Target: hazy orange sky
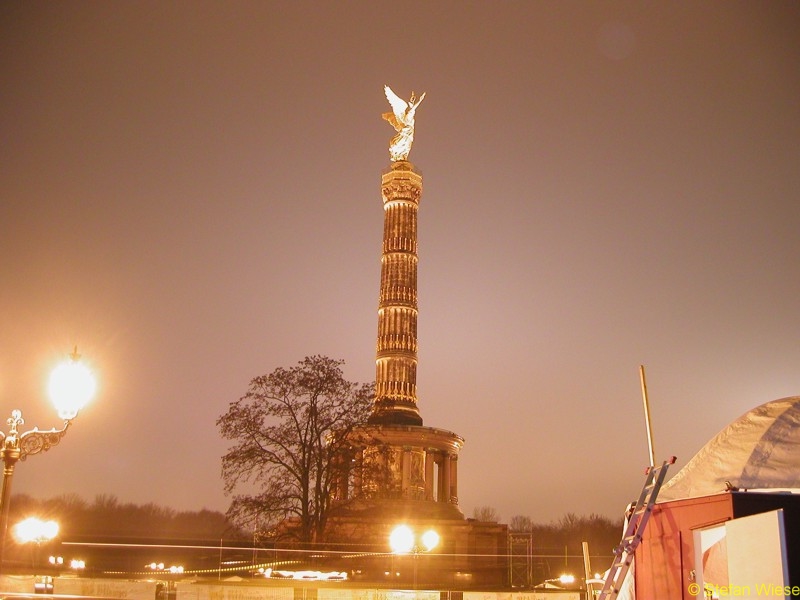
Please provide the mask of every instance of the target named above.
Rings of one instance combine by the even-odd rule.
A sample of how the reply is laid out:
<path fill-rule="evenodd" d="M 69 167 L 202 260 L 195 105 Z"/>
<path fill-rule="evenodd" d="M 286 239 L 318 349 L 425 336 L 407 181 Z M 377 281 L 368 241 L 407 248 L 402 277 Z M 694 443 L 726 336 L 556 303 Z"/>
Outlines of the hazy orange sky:
<path fill-rule="evenodd" d="M 226 449 L 214 423 L 245 391 L 251 378 L 317 353 L 345 360 L 348 379 L 373 380 L 382 225 L 380 173 L 389 163 L 384 83 L 405 98 L 425 91 L 410 159 L 425 176 L 419 224 L 419 406 L 426 425 L 453 431 L 467 439 L 459 464 L 460 507 L 469 517 L 476 506 L 492 505 L 504 521 L 521 514 L 543 523 L 569 512 L 617 516 L 639 492 L 648 458 L 638 368 L 646 365 L 657 456 L 684 463 L 727 423 L 760 403 L 800 393 L 800 5 L 796 2 L 258 2 L 254 1 L 6 2 L 0 4 L 0 401 L 4 419 L 20 407 L 30 428 L 59 425 L 43 391 L 49 367 L 76 344 L 99 377 L 100 391 L 58 448 L 18 465 L 13 490 L 39 496 L 112 494 L 122 502 L 155 503 L 183 510 L 226 509 L 219 462 Z"/>

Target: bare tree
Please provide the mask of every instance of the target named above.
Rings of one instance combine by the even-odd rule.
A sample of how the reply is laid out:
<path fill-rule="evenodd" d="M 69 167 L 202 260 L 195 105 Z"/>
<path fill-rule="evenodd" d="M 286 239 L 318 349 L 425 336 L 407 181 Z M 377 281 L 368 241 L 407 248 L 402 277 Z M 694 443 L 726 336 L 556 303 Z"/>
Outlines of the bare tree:
<path fill-rule="evenodd" d="M 527 533 L 532 532 L 534 528 L 534 524 L 532 520 L 529 516 L 521 515 L 515 515 L 510 519 L 509 526 L 509 530 L 513 532 Z"/>
<path fill-rule="evenodd" d="M 499 522 L 500 518 L 498 513 L 493 507 L 487 506 L 481 506 L 473 508 L 473 517 L 476 521 L 485 522 Z"/>
<path fill-rule="evenodd" d="M 270 531 L 274 537 L 307 542 L 321 541 L 334 497 L 334 488 L 340 476 L 341 461 L 337 459 L 346 453 L 349 431 L 366 421 L 371 409 L 375 385 L 353 383 L 344 379 L 341 367 L 345 362 L 322 356 L 307 357 L 291 369 L 278 368 L 270 374 L 253 378 L 247 393 L 237 401 L 231 403 L 227 412 L 216 421 L 222 437 L 235 443 L 222 458 L 222 474 L 226 493 L 240 492 L 248 487 L 256 493 L 236 493 L 228 512 L 229 518 L 239 526 L 254 525 L 261 531 Z"/>

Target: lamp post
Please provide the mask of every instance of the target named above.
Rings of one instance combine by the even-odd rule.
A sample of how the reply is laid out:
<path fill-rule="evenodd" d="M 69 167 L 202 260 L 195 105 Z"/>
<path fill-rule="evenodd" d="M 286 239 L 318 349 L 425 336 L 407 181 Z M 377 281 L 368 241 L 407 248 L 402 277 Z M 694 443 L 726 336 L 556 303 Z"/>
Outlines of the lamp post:
<path fill-rule="evenodd" d="M 8 434 L 0 431 L 0 459 L 3 463 L 2 491 L 0 493 L 0 572 L 2 572 L 8 525 L 12 476 L 17 462 L 35 454 L 46 451 L 60 442 L 72 421 L 93 395 L 96 387 L 92 374 L 84 365 L 78 362 L 80 357 L 76 347 L 69 360 L 59 365 L 51 374 L 48 390 L 59 417 L 64 421 L 62 428 L 40 431 L 37 427 L 25 432 L 19 432 L 19 427 L 25 423 L 19 408 L 12 410 L 11 416 L 7 421 L 9 428 Z"/>
<path fill-rule="evenodd" d="M 389 539 L 390 548 L 394 554 L 412 554 L 413 566 L 413 589 L 416 590 L 417 586 L 417 562 L 419 554 L 431 552 L 439 544 L 440 538 L 439 534 L 435 530 L 431 529 L 426 530 L 419 538 L 410 527 L 406 525 L 399 525 L 392 530 Z"/>

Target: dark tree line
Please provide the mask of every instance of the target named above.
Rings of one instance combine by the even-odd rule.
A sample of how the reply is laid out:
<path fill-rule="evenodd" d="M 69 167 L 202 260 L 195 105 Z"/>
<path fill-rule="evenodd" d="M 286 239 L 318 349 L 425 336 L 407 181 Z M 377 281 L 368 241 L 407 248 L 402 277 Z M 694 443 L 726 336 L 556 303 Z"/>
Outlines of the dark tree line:
<path fill-rule="evenodd" d="M 113 495 L 99 495 L 90 502 L 76 495 L 64 495 L 44 500 L 25 495 L 14 495 L 10 506 L 9 529 L 4 564 L 16 572 L 56 573 L 70 570 L 70 560 L 81 559 L 85 564 L 85 574 L 108 572 L 143 572 L 150 564 L 179 565 L 194 565 L 200 568 L 216 568 L 222 561 L 224 549 L 226 559 L 238 549 L 252 546 L 252 537 L 234 527 L 223 513 L 209 510 L 179 511 L 151 503 L 142 505 L 121 502 Z M 14 538 L 14 525 L 29 517 L 35 517 L 43 521 L 54 520 L 60 525 L 56 539 L 39 544 L 21 543 Z M 64 562 L 48 566 L 48 556 L 60 556 Z"/>
<path fill-rule="evenodd" d="M 623 531 L 623 518 L 613 519 L 596 514 L 581 516 L 572 513 L 568 513 L 556 521 L 548 523 L 536 523 L 529 516 L 519 515 L 512 517 L 508 523 L 510 535 L 521 534 L 519 544 L 511 544 L 514 548 L 512 560 L 523 560 L 522 555 L 528 551 L 532 560 L 532 575 L 534 582 L 540 582 L 547 579 L 557 577 L 562 573 L 567 572 L 577 575 L 583 573 L 583 542 L 587 542 L 593 571 L 602 573 L 609 567 L 613 559 L 613 550 L 620 542 Z M 481 506 L 473 510 L 473 518 L 484 521 L 500 522 L 500 518 L 495 509 L 488 506 Z M 530 542 L 529 550 L 525 550 L 525 540 Z"/>
<path fill-rule="evenodd" d="M 611 555 L 614 549 L 620 541 L 622 534 L 622 518 L 613 519 L 593 513 L 587 516 L 580 516 L 573 513 L 567 513 L 557 521 L 544 524 L 534 522 L 529 516 L 519 515 L 512 517 L 508 524 L 510 533 L 525 533 L 530 534 L 535 554 L 552 555 L 565 553 L 565 549 L 568 554 L 582 554 L 582 542 L 588 542 L 591 554 Z M 473 518 L 479 521 L 490 522 L 500 522 L 500 516 L 494 508 L 489 506 L 480 506 L 473 510 Z"/>
<path fill-rule="evenodd" d="M 566 549 L 569 554 L 582 554 L 582 542 L 587 542 L 591 553 L 611 556 L 613 550 L 619 543 L 622 536 L 623 521 L 621 517 L 615 520 L 596 514 L 581 516 L 571 513 L 567 513 L 557 521 L 546 524 L 534 523 L 528 516 L 514 516 L 509 524 L 510 532 L 531 533 L 535 553 L 552 554 L 563 554 Z"/>
<path fill-rule="evenodd" d="M 9 527 L 27 517 L 33 515 L 43 520 L 55 520 L 59 525 L 59 538 L 72 541 L 81 540 L 101 541 L 111 539 L 149 540 L 178 539 L 210 540 L 219 539 L 223 534 L 227 538 L 241 537 L 223 513 L 209 510 L 191 511 L 180 511 L 150 503 L 142 505 L 120 502 L 114 495 L 97 495 L 92 503 L 76 495 L 63 495 L 48 499 L 36 499 L 27 495 L 14 495 L 10 506 Z"/>

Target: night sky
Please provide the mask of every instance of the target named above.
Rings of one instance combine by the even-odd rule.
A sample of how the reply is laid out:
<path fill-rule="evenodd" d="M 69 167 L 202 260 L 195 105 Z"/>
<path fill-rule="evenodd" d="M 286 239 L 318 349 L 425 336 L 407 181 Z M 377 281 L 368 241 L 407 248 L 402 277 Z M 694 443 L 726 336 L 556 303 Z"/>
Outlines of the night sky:
<path fill-rule="evenodd" d="M 570 512 L 617 517 L 639 494 L 648 457 L 638 365 L 646 366 L 657 458 L 677 455 L 680 467 L 726 424 L 757 405 L 800 391 L 800 2 L 272 2 L 157 1 L 0 3 L 0 418 L 20 407 L 29 428 L 59 425 L 44 391 L 48 370 L 76 345 L 99 379 L 99 392 L 58 447 L 17 465 L 13 491 L 44 498 L 74 493 L 91 502 L 100 493 L 138 504 L 151 502 L 181 510 L 226 510 L 219 461 L 227 448 L 214 423 L 246 390 L 251 378 L 317 353 L 346 360 L 345 375 L 355 382 L 373 381 L 383 215 L 379 174 L 389 166 L 386 83 L 403 97 L 428 93 L 417 112 L 415 141 L 409 158 L 425 176 L 419 223 L 419 406 L 425 425 L 453 431 L 467 439 L 459 461 L 459 505 L 468 517 L 476 506 L 493 506 L 505 522 L 519 514 L 544 523 Z"/>

